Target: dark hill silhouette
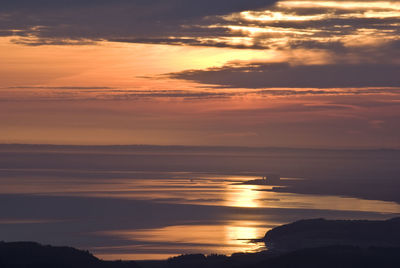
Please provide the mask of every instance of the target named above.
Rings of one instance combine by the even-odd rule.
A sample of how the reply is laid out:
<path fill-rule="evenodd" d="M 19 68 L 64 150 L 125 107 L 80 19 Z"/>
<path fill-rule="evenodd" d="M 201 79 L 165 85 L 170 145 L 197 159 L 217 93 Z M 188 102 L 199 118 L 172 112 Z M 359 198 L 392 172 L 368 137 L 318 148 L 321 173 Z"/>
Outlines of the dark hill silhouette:
<path fill-rule="evenodd" d="M 388 268 L 393 268 L 400 267 L 400 248 L 380 248 L 376 247 L 366 248 L 362 248 L 350 246 L 332 246 L 330 247 L 312 248 L 304 249 L 284 254 L 278 257 L 270 258 L 253 265 L 247 267 L 259 268 L 263 267 L 270 268 L 322 268 Z"/>
<path fill-rule="evenodd" d="M 304 248 L 317 247 L 335 245 L 349 245 L 363 247 L 379 246 L 382 247 L 400 247 L 400 218 L 395 218 L 390 220 L 382 221 L 342 220 L 329 220 L 321 219 L 303 220 L 289 224 L 280 226 L 268 231 L 264 238 L 267 247 L 276 250 L 291 251 Z"/>
<path fill-rule="evenodd" d="M 0 267 L 3 268 L 134 268 L 138 267 L 136 263 L 132 262 L 112 261 L 102 261 L 95 257 L 87 251 L 83 251 L 68 247 L 61 247 L 45 246 L 32 242 L 12 242 L 10 243 L 0 242 Z"/>
<path fill-rule="evenodd" d="M 138 267 L 147 268 L 184 268 L 188 267 L 193 268 L 259 268 L 263 267 L 268 268 L 300 268 L 304 267 L 313 268 L 334 268 L 338 267 L 345 268 L 396 268 L 400 267 L 400 247 L 385 248 L 379 247 L 364 248 L 349 246 L 336 246 L 304 249 L 286 253 L 281 253 L 266 251 L 258 253 L 240 253 L 234 254 L 230 257 L 222 255 L 214 255 L 206 256 L 201 254 L 185 255 L 175 257 L 168 260 L 155 262 L 149 261 L 136 262 L 128 261 L 103 261 L 98 259 L 86 251 L 83 251 L 68 247 L 61 247 L 43 246 L 39 244 L 31 242 L 24 242 L 8 243 L 0 242 L 0 268 L 102 268 L 134 268 Z"/>
<path fill-rule="evenodd" d="M 384 248 L 379 247 L 363 248 L 351 246 L 332 246 L 328 247 L 312 248 L 298 250 L 293 252 L 285 253 L 267 252 L 242 254 L 235 254 L 230 257 L 216 255 L 206 256 L 201 254 L 185 255 L 172 258 L 165 262 L 159 262 L 156 266 L 148 265 L 144 261 L 142 268 L 164 267 L 169 268 L 264 268 L 338 268 L 400 268 L 400 247 Z"/>

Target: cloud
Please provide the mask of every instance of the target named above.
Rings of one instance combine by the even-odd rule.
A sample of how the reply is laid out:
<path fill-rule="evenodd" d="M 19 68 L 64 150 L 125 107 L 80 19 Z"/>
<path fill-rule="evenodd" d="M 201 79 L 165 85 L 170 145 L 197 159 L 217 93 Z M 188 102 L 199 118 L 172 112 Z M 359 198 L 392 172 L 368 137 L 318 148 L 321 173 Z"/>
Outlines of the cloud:
<path fill-rule="evenodd" d="M 369 95 L 390 97 L 390 101 L 383 101 L 363 102 L 356 106 L 371 108 L 388 107 L 396 108 L 400 105 L 400 101 L 395 99 L 400 95 L 400 87 L 394 88 L 358 88 L 336 89 L 329 88 L 323 89 L 319 89 L 279 88 L 230 90 L 223 87 L 211 87 L 198 88 L 191 90 L 139 90 L 96 86 L 98 87 L 59 86 L 55 87 L 36 86 L 38 87 L 21 86 L 17 87 L 8 87 L 0 88 L 0 102 L 19 102 L 28 100 L 41 101 L 136 101 L 140 102 L 149 101 L 175 101 L 180 102 L 216 100 L 222 100 L 236 99 L 245 97 L 254 98 L 262 98 L 279 97 L 290 98 L 298 96 L 350 96 L 364 96 Z M 348 109 L 354 104 L 354 99 L 347 103 L 324 105 L 327 109 L 333 110 Z M 318 110 L 323 106 L 313 105 L 301 107 L 300 111 L 313 111 Z M 292 109 L 287 109 L 287 111 L 292 111 Z"/>
<path fill-rule="evenodd" d="M 24 37 L 19 37 L 21 38 L 16 38 L 11 40 L 12 42 L 16 44 L 20 44 L 30 46 L 54 45 L 67 45 L 71 46 L 89 45 L 93 45 L 97 43 L 93 40 L 80 38 L 81 39 L 74 39 L 53 38 L 47 37 L 49 38 Z"/>
<path fill-rule="evenodd" d="M 375 64 L 371 63 L 349 64 L 309 65 L 291 65 L 287 63 L 249 63 L 251 64 L 234 65 L 230 64 L 219 68 L 213 68 L 202 70 L 189 70 L 181 72 L 166 74 L 170 78 L 185 80 L 197 82 L 203 84 L 219 85 L 223 87 L 238 88 L 325 88 L 340 88 L 363 87 L 398 87 L 400 84 L 400 65 L 392 64 Z"/>
<path fill-rule="evenodd" d="M 178 45 L 203 46 L 225 48 L 248 49 L 266 49 L 266 47 L 264 46 L 253 45 L 249 46 L 244 44 L 234 44 L 227 40 L 223 41 L 223 40 L 208 39 L 199 37 L 193 38 L 182 38 L 171 37 L 167 38 L 111 38 L 107 41 L 115 42 L 134 43 L 155 44 Z M 43 42 L 36 42 L 32 44 L 40 44 Z"/>
<path fill-rule="evenodd" d="M 13 87 L 8 87 L 5 89 L 24 89 L 33 90 L 38 89 L 38 90 L 42 89 L 49 90 L 109 90 L 116 89 L 111 87 L 96 86 L 90 87 L 84 86 L 78 87 L 80 86 L 15 86 Z"/>
<path fill-rule="evenodd" d="M 369 40 L 368 46 L 374 43 L 375 52 L 384 51 L 384 47 L 376 46 L 384 42 L 399 40 L 400 30 L 400 9 L 398 5 L 382 2 L 378 4 L 365 5 L 365 1 L 354 1 L 350 6 L 343 2 L 306 1 L 301 5 L 296 1 L 256 0 L 206 0 L 202 1 L 190 0 L 76 0 L 3 0 L 0 12 L 0 36 L 16 35 L 14 42 L 26 45 L 84 45 L 103 40 L 118 42 L 224 47 L 240 49 L 299 49 L 325 50 L 335 53 L 358 53 L 353 47 L 360 47 L 360 40 Z"/>
<path fill-rule="evenodd" d="M 272 107 L 257 108 L 235 109 L 226 109 L 216 112 L 217 114 L 222 115 L 228 116 L 247 117 L 253 117 L 262 116 L 267 114 L 271 115 L 272 114 L 280 114 L 287 113 L 289 114 L 294 113 L 298 114 L 299 113 L 309 113 L 329 111 L 349 111 L 354 109 L 351 105 L 325 103 L 317 105 L 315 104 L 299 104 L 293 103 L 295 104 L 284 104 L 280 106 Z"/>
<path fill-rule="evenodd" d="M 23 101 L 27 100 L 46 101 L 89 101 L 93 100 L 110 101 L 124 101 L 129 100 L 133 101 L 162 100 L 167 100 L 171 99 L 195 101 L 195 100 L 218 99 L 225 99 L 246 94 L 243 92 L 217 92 L 213 90 L 206 89 L 194 90 L 137 90 L 118 88 L 95 86 L 91 87 L 63 86 L 19 86 L 17 87 L 8 87 L 0 88 L 0 101 Z M 7 95 L 7 92 L 11 92 L 11 95 Z"/>
<path fill-rule="evenodd" d="M 165 18 L 169 18 L 176 19 L 175 15 L 179 14 L 184 18 L 201 17 L 211 15 L 222 14 L 249 9 L 264 7 L 269 4 L 273 3 L 272 1 L 262 0 L 264 1 L 256 0 L 243 1 L 241 0 L 206 0 L 202 1 L 188 0 L 115 0 L 111 1 L 107 0 L 37 0 L 33 1 L 29 0 L 2 0 L 2 10 L 13 11 L 48 11 L 73 10 L 87 8 L 128 8 L 136 8 L 140 11 L 147 11 L 159 16 L 152 19 Z M 141 13 L 137 12 L 140 17 L 148 16 L 148 13 Z"/>
<path fill-rule="evenodd" d="M 28 0 L 3 0 L 1 4 L 0 17 L 0 33 L 7 34 L 12 30 L 13 34 L 19 36 L 34 36 L 40 38 L 55 38 L 77 40 L 83 39 L 102 40 L 125 38 L 166 38 L 170 36 L 191 36 L 196 35 L 200 31 L 201 36 L 209 35 L 213 36 L 215 31 L 208 29 L 206 32 L 196 25 L 202 25 L 205 18 L 248 10 L 264 8 L 274 3 L 276 0 L 205 0 L 201 1 L 193 0 L 115 0 L 111 1 L 105 0 L 38 0 L 34 1 Z"/>

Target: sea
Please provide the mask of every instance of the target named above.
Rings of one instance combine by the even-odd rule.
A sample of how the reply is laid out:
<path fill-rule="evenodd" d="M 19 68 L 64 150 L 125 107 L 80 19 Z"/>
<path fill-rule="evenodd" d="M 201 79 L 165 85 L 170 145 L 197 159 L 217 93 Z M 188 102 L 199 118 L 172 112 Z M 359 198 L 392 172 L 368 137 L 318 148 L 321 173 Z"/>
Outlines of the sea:
<path fill-rule="evenodd" d="M 70 246 L 90 251 L 99 258 L 109 260 L 159 260 L 182 254 L 222 254 L 229 255 L 239 252 L 255 252 L 267 249 L 262 241 L 265 234 L 274 227 L 302 219 L 317 218 L 342 219 L 389 219 L 400 215 L 399 186 L 400 153 L 395 150 L 372 149 L 374 150 L 255 148 L 224 147 L 92 146 L 6 145 L 0 145 L 0 241 L 31 241 L 59 246 Z"/>

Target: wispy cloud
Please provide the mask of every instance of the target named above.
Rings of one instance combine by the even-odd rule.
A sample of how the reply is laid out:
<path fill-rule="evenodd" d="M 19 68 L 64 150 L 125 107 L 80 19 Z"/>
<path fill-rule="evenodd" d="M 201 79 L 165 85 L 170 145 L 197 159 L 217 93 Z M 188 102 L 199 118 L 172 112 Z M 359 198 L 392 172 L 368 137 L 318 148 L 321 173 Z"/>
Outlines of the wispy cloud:
<path fill-rule="evenodd" d="M 170 100 L 183 101 L 225 100 L 243 98 L 265 98 L 276 97 L 289 98 L 299 96 L 340 96 L 387 95 L 400 96 L 400 87 L 371 87 L 351 88 L 246 88 L 234 89 L 224 86 L 223 87 L 211 85 L 210 87 L 206 87 L 189 90 L 141 90 L 121 88 L 103 87 L 83 87 L 71 86 L 45 87 L 47 86 L 25 87 L 21 86 L 15 87 L 0 88 L 0 101 L 104 101 L 166 101 Z M 364 103 L 363 106 L 373 105 L 373 107 L 380 106 L 398 106 L 400 103 L 394 100 L 390 102 L 380 102 Z M 325 108 L 336 109 L 342 109 L 343 105 L 336 106 L 332 105 Z M 306 106 L 309 110 L 319 108 L 316 106 Z"/>
<path fill-rule="evenodd" d="M 7 87 L 2 89 L 24 89 L 33 90 L 37 89 L 38 90 L 42 89 L 47 90 L 109 90 L 116 89 L 111 87 L 94 86 L 92 87 L 84 86 L 78 87 L 80 86 L 14 86 L 12 87 Z"/>

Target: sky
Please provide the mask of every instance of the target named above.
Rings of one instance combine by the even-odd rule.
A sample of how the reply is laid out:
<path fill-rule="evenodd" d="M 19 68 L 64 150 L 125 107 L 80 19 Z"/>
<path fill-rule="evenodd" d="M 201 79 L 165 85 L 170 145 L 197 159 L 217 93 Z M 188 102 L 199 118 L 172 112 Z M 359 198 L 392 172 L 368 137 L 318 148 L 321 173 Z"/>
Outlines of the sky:
<path fill-rule="evenodd" d="M 201 1 L 187 0 L 2 0 L 0 12 L 0 143 L 55 144 L 130 144 L 222 146 L 340 148 L 400 148 L 400 1 L 343 1 L 205 0 Z"/>

